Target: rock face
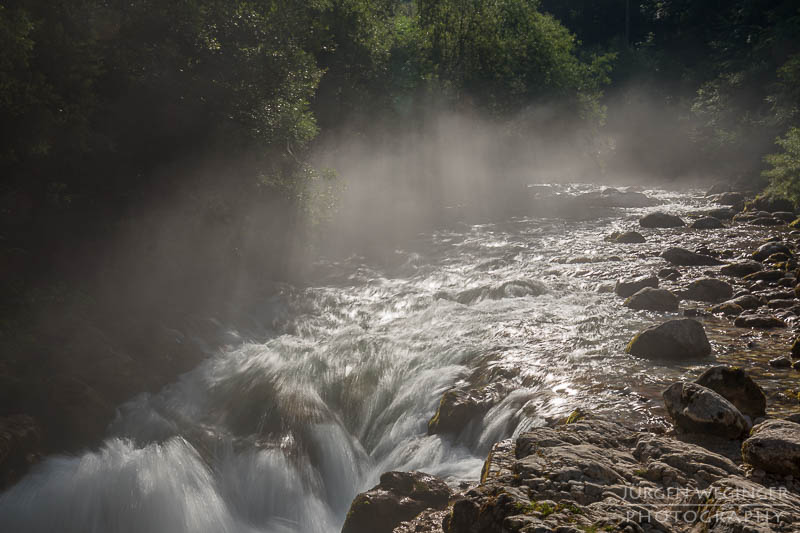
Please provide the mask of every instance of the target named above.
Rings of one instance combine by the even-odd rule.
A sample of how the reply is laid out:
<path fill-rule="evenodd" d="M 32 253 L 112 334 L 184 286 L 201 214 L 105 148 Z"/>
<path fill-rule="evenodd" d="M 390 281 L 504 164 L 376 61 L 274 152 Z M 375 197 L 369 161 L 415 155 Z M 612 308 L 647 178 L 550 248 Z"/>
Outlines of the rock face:
<path fill-rule="evenodd" d="M 692 222 L 689 227 L 693 229 L 699 229 L 703 230 L 708 229 L 719 229 L 725 227 L 723 223 L 718 219 L 713 217 L 703 217 Z"/>
<path fill-rule="evenodd" d="M 642 227 L 649 228 L 664 228 L 681 227 L 685 226 L 685 222 L 680 217 L 661 212 L 655 212 L 647 215 L 640 219 L 639 222 Z"/>
<path fill-rule="evenodd" d="M 387 472 L 382 475 L 379 484 L 368 491 L 357 495 L 353 501 L 342 529 L 342 533 L 391 533 L 401 522 L 410 520 L 426 509 L 442 509 L 447 506 L 452 493 L 444 482 L 433 476 L 419 472 Z"/>
<path fill-rule="evenodd" d="M 659 282 L 658 277 L 654 276 L 644 276 L 630 280 L 621 280 L 616 283 L 615 288 L 615 294 L 621 297 L 626 298 L 631 296 L 645 287 L 658 288 Z"/>
<path fill-rule="evenodd" d="M 744 461 L 765 471 L 782 475 L 789 474 L 796 477 L 800 476 L 800 424 L 784 420 L 768 420 L 755 426 L 752 430 L 749 438 L 742 445 L 742 455 Z"/>
<path fill-rule="evenodd" d="M 596 419 L 588 419 L 566 425 L 536 428 L 495 446 L 486 463 L 481 484 L 458 497 L 442 524 L 444 533 L 601 533 L 607 531 L 634 533 L 715 533 L 796 532 L 800 527 L 800 495 L 786 491 L 780 502 L 752 498 L 759 488 L 765 492 L 770 485 L 758 485 L 744 478 L 741 469 L 725 456 L 667 436 L 636 432 L 615 423 Z M 773 529 L 764 529 L 753 511 L 775 513 L 780 508 L 784 520 L 770 525 Z M 726 512 L 715 515 L 715 504 L 724 502 Z M 713 520 L 699 518 L 704 510 Z M 440 531 L 440 529 L 405 530 L 401 531 Z"/>
<path fill-rule="evenodd" d="M 711 354 L 711 347 L 701 323 L 691 319 L 675 319 L 647 329 L 636 335 L 626 347 L 626 352 L 634 356 L 655 359 L 677 360 L 696 359 L 707 357 Z"/>
<path fill-rule="evenodd" d="M 766 397 L 761 387 L 740 368 L 721 366 L 715 366 L 705 371 L 694 383 L 712 390 L 719 394 L 734 405 L 741 413 L 754 419 L 765 416 L 766 410 Z"/>
<path fill-rule="evenodd" d="M 663 251 L 660 256 L 670 263 L 677 266 L 711 266 L 724 264 L 724 263 L 710 256 L 700 254 L 678 247 L 671 247 Z"/>
<path fill-rule="evenodd" d="M 723 281 L 712 278 L 706 278 L 692 281 L 684 292 L 684 295 L 687 299 L 710 302 L 719 302 L 733 297 L 733 290 L 730 284 Z"/>
<path fill-rule="evenodd" d="M 640 290 L 628 298 L 623 305 L 626 307 L 637 310 L 647 310 L 667 312 L 677 311 L 679 307 L 679 299 L 672 293 L 669 290 L 647 287 Z"/>
<path fill-rule="evenodd" d="M 663 392 L 664 403 L 669 414 L 679 428 L 689 433 L 699 433 L 734 439 L 741 438 L 750 427 L 741 413 L 734 405 L 719 394 L 712 390 L 695 383 L 676 382 Z"/>
<path fill-rule="evenodd" d="M 743 262 L 736 263 L 723 266 L 720 270 L 721 274 L 734 277 L 742 277 L 759 271 L 763 269 L 763 265 L 757 261 L 745 261 Z"/>
<path fill-rule="evenodd" d="M 757 251 L 752 254 L 753 258 L 758 261 L 762 261 L 775 253 L 784 253 L 790 256 L 793 254 L 787 245 L 781 242 L 768 242 L 758 248 Z"/>

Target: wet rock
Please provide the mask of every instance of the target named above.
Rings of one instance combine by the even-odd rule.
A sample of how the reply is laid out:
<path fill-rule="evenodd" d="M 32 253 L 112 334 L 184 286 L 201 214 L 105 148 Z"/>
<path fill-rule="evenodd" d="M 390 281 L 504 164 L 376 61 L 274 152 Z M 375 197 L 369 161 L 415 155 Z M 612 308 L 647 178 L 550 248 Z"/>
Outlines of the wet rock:
<path fill-rule="evenodd" d="M 672 264 L 678 266 L 707 266 L 720 265 L 724 263 L 710 256 L 696 253 L 679 247 L 672 247 L 663 251 L 660 256 Z"/>
<path fill-rule="evenodd" d="M 750 427 L 741 412 L 730 402 L 713 390 L 694 383 L 676 382 L 663 392 L 663 396 L 666 408 L 677 427 L 688 433 L 703 433 L 733 439 L 737 439 L 743 436 Z"/>
<path fill-rule="evenodd" d="M 720 270 L 721 274 L 734 277 L 741 277 L 761 271 L 763 269 L 763 265 L 757 261 L 745 261 L 743 262 L 735 263 L 723 266 Z"/>
<path fill-rule="evenodd" d="M 777 218 L 771 216 L 769 217 L 761 217 L 750 220 L 749 224 L 757 226 L 762 226 L 766 227 L 779 226 L 784 224 L 784 222 Z"/>
<path fill-rule="evenodd" d="M 682 295 L 687 299 L 710 302 L 716 302 L 728 299 L 733 296 L 733 290 L 730 284 L 720 280 L 712 278 L 706 278 L 692 281 Z"/>
<path fill-rule="evenodd" d="M 759 298 L 755 296 L 750 294 L 746 294 L 735 298 L 729 302 L 739 306 L 743 309 L 748 310 L 756 309 L 764 304 Z"/>
<path fill-rule="evenodd" d="M 793 358 L 800 358 L 800 337 L 796 337 L 798 338 L 795 338 L 791 347 L 791 354 Z"/>
<path fill-rule="evenodd" d="M 356 496 L 351 505 L 342 529 L 342 533 L 390 533 L 401 523 L 412 519 L 426 509 L 443 509 L 447 506 L 452 493 L 443 481 L 433 476 L 420 472 L 388 472 L 381 475 L 380 483 L 371 489 Z"/>
<path fill-rule="evenodd" d="M 658 288 L 659 282 L 657 276 L 643 276 L 630 280 L 621 280 L 616 282 L 615 289 L 615 294 L 621 297 L 626 298 L 631 296 L 640 290 L 647 287 Z"/>
<path fill-rule="evenodd" d="M 747 203 L 747 208 L 753 210 L 758 210 L 771 213 L 783 211 L 794 211 L 795 207 L 793 203 L 789 200 L 769 195 L 759 195 L 754 199 Z"/>
<path fill-rule="evenodd" d="M 711 229 L 719 229 L 725 227 L 723 223 L 718 219 L 713 217 L 703 217 L 692 222 L 689 227 L 693 229 L 698 229 L 702 230 Z"/>
<path fill-rule="evenodd" d="M 26 473 L 32 464 L 38 461 L 43 452 L 41 429 L 36 421 L 30 416 L 22 414 L 0 417 L 0 491 L 14 483 Z"/>
<path fill-rule="evenodd" d="M 393 533 L 443 533 L 442 526 L 442 522 L 449 513 L 447 509 L 438 511 L 429 509 L 424 511 L 412 520 L 403 522 L 393 530 Z"/>
<path fill-rule="evenodd" d="M 702 324 L 694 320 L 685 318 L 681 319 L 670 320 L 660 325 L 649 328 L 636 335 L 626 347 L 626 353 L 639 357 L 657 359 L 680 360 L 704 358 L 711 354 L 711 347 Z"/>
<path fill-rule="evenodd" d="M 786 223 L 791 223 L 796 219 L 796 215 L 790 211 L 779 211 L 772 213 L 772 216 Z"/>
<path fill-rule="evenodd" d="M 757 251 L 752 254 L 753 260 L 762 261 L 774 253 L 784 253 L 790 256 L 792 255 L 790 248 L 785 243 L 778 241 L 771 242 L 768 242 L 758 248 Z"/>
<path fill-rule="evenodd" d="M 716 314 L 722 314 L 726 316 L 737 316 L 743 312 L 743 307 L 729 301 L 714 306 L 710 308 L 710 312 Z"/>
<path fill-rule="evenodd" d="M 733 404 L 743 414 L 749 416 L 753 419 L 765 416 L 766 410 L 766 396 L 761 388 L 742 368 L 722 366 L 715 366 L 705 371 L 695 382 L 700 385 L 716 392 Z"/>
<path fill-rule="evenodd" d="M 642 227 L 649 228 L 666 228 L 681 227 L 685 226 L 685 222 L 678 216 L 660 212 L 655 212 L 647 215 L 640 219 L 639 222 Z"/>
<path fill-rule="evenodd" d="M 646 310 L 668 312 L 673 312 L 678 310 L 679 306 L 679 300 L 674 294 L 667 290 L 649 287 L 645 287 L 628 298 L 623 305 L 626 307 L 637 310 Z"/>
<path fill-rule="evenodd" d="M 742 455 L 745 462 L 768 472 L 785 475 L 800 476 L 800 424 L 784 420 L 767 420 L 755 426 L 752 430 L 750 436 L 742 445 Z"/>
<path fill-rule="evenodd" d="M 738 211 L 730 208 L 716 208 L 706 212 L 706 215 L 721 220 L 730 220 L 734 218 Z"/>
<path fill-rule="evenodd" d="M 628 231 L 618 235 L 614 238 L 614 242 L 627 244 L 642 243 L 646 242 L 645 237 L 639 233 L 635 231 Z"/>
<path fill-rule="evenodd" d="M 662 279 L 676 279 L 681 277 L 681 273 L 677 269 L 671 268 L 666 268 L 658 270 L 657 276 Z"/>
<path fill-rule="evenodd" d="M 790 256 L 784 253 L 774 253 L 769 256 L 762 262 L 773 265 L 787 262 L 790 258 Z"/>
<path fill-rule="evenodd" d="M 800 371 L 800 361 L 796 361 L 792 364 L 792 368 L 795 370 L 796 370 Z"/>
<path fill-rule="evenodd" d="M 745 198 L 741 193 L 735 192 L 726 192 L 716 196 L 718 197 L 714 200 L 718 203 L 722 205 L 728 205 L 730 206 L 744 203 Z"/>
<path fill-rule="evenodd" d="M 451 389 L 443 394 L 436 412 L 428 423 L 428 435 L 452 433 L 457 435 L 473 421 L 477 420 L 485 414 L 502 396 L 502 384 L 496 383 L 485 387 L 469 389 Z"/>
<path fill-rule="evenodd" d="M 768 307 L 771 309 L 788 309 L 793 307 L 798 304 L 798 300 L 792 299 L 776 299 L 768 302 Z"/>
<path fill-rule="evenodd" d="M 778 291 L 773 291 L 761 293 L 760 296 L 764 298 L 768 302 L 778 300 L 793 299 L 794 295 L 793 291 L 784 291 L 776 290 Z"/>
<path fill-rule="evenodd" d="M 759 314 L 748 314 L 746 315 L 739 315 L 734 322 L 735 327 L 764 329 L 779 328 L 786 327 L 786 323 L 775 316 Z"/>
<path fill-rule="evenodd" d="M 788 357 L 782 356 L 769 360 L 769 365 L 776 368 L 789 368 L 793 365 L 791 361 Z"/>
<path fill-rule="evenodd" d="M 752 273 L 747 275 L 743 277 L 744 280 L 750 282 L 765 281 L 769 282 L 776 281 L 784 277 L 784 272 L 777 270 L 764 270 Z"/>

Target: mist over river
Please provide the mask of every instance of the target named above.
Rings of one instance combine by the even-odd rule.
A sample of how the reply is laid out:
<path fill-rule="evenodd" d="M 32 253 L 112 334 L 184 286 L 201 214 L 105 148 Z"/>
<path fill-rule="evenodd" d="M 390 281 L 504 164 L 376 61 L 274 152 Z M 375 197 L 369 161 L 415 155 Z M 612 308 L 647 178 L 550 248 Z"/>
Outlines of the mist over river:
<path fill-rule="evenodd" d="M 280 285 L 249 324 L 232 325 L 224 348 L 213 352 L 201 365 L 158 393 L 142 395 L 121 406 L 102 446 L 77 457 L 49 457 L 0 497 L 0 530 L 11 532 L 185 533 L 262 532 L 328 533 L 339 531 L 354 495 L 376 484 L 380 473 L 390 470 L 422 470 L 454 484 L 476 481 L 490 445 L 580 407 L 640 426 L 662 424 L 661 390 L 671 382 L 708 367 L 657 364 L 624 354 L 624 346 L 636 332 L 669 314 L 627 310 L 612 290 L 616 280 L 657 271 L 667 265 L 656 255 L 668 245 L 716 247 L 723 235 L 726 247 L 744 246 L 765 231 L 732 227 L 710 233 L 691 233 L 688 229 L 643 230 L 636 223 L 643 214 L 657 209 L 684 216 L 709 206 L 700 192 L 643 191 L 662 205 L 643 208 L 561 209 L 555 201 L 543 219 L 538 212 L 488 223 L 461 222 L 421 236 L 379 262 L 358 257 L 316 265 L 316 283 L 303 287 Z M 445 390 L 477 381 L 503 382 L 502 395 L 489 411 L 454 434 L 428 435 L 428 424 Z M 648 242 L 634 245 L 604 242 L 608 233 L 631 229 L 642 231 Z M 557 197 L 601 190 L 592 185 L 557 185 L 548 190 Z M 705 323 L 716 353 L 727 326 L 714 318 Z M 769 393 L 781 387 L 764 374 L 762 384 Z M 687 278 L 705 268 L 689 267 Z"/>

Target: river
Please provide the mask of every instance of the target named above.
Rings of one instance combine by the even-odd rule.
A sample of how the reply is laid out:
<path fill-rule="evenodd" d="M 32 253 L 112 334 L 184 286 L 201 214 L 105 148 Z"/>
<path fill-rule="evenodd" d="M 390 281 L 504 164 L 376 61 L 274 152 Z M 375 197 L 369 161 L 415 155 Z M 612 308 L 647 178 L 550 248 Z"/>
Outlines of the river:
<path fill-rule="evenodd" d="M 697 191 L 679 192 L 652 190 L 645 192 L 663 204 L 657 207 L 618 209 L 520 216 L 487 223 L 462 223 L 421 235 L 381 264 L 358 257 L 318 263 L 316 283 L 302 288 L 281 284 L 248 329 L 231 328 L 227 345 L 157 394 L 141 395 L 121 407 L 104 443 L 95 450 L 76 457 L 49 457 L 0 498 L 0 530 L 12 532 L 182 533 L 263 532 L 331 533 L 339 530 L 354 494 L 375 484 L 380 473 L 389 470 L 424 470 L 455 484 L 475 481 L 491 444 L 581 407 L 638 425 L 663 424 L 659 392 L 669 383 L 705 366 L 664 366 L 625 355 L 624 344 L 639 330 L 664 318 L 664 314 L 632 311 L 621 306 L 613 291 L 614 281 L 667 266 L 656 254 L 668 244 L 717 245 L 724 234 L 727 246 L 753 238 L 753 233 L 733 228 L 691 237 L 685 230 L 647 230 L 648 242 L 636 245 L 610 244 L 602 239 L 614 230 L 636 229 L 636 219 L 655 208 L 684 216 L 708 204 Z M 506 383 L 503 397 L 487 414 L 456 435 L 427 435 L 427 425 L 444 391 L 477 377 Z M 710 336 L 718 352 L 726 325 L 710 326 Z M 597 190 L 588 185 L 556 186 L 563 194 Z"/>

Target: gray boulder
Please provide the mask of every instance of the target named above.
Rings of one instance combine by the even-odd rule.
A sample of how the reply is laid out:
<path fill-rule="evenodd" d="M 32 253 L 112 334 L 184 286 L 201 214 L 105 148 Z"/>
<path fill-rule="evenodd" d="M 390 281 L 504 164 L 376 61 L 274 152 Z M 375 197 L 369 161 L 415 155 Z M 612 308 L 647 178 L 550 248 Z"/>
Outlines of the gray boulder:
<path fill-rule="evenodd" d="M 717 392 L 734 405 L 743 414 L 749 416 L 753 419 L 765 416 L 766 410 L 766 396 L 761 388 L 742 368 L 722 366 L 715 366 L 705 371 L 695 382 L 700 385 Z"/>
<path fill-rule="evenodd" d="M 642 243 L 646 242 L 645 238 L 639 233 L 635 231 L 628 231 L 618 235 L 614 238 L 614 242 L 628 244 Z"/>
<path fill-rule="evenodd" d="M 351 505 L 342 529 L 342 533 L 391 533 L 401 522 L 410 520 L 426 509 L 443 509 L 447 506 L 452 493 L 446 484 L 436 477 L 420 472 L 388 472 L 381 475 L 380 483 L 368 491 L 358 494 Z"/>
<path fill-rule="evenodd" d="M 724 264 L 724 263 L 710 256 L 700 254 L 678 247 L 669 247 L 659 255 L 673 265 L 682 266 L 711 266 Z"/>
<path fill-rule="evenodd" d="M 772 315 L 755 314 L 739 315 L 734 322 L 735 327 L 754 328 L 760 329 L 783 328 L 787 326 L 787 325 L 784 321 Z"/>
<path fill-rule="evenodd" d="M 637 310 L 646 310 L 668 312 L 677 311 L 679 307 L 679 300 L 674 294 L 667 290 L 649 287 L 645 287 L 626 299 L 623 305 L 626 307 Z"/>
<path fill-rule="evenodd" d="M 795 477 L 800 476 L 800 424 L 786 420 L 773 419 L 762 422 L 753 428 L 749 438 L 742 444 L 742 455 L 744 462 L 768 472 L 783 475 L 789 474 Z"/>
<path fill-rule="evenodd" d="M 756 309 L 764 304 L 761 299 L 754 295 L 750 294 L 746 294 L 735 298 L 730 301 L 732 303 L 738 305 L 743 309 L 747 310 L 752 309 Z"/>
<path fill-rule="evenodd" d="M 760 262 L 751 260 L 732 264 L 724 266 L 719 270 L 721 274 L 734 277 L 741 277 L 761 271 L 764 267 Z"/>
<path fill-rule="evenodd" d="M 726 193 L 719 194 L 715 201 L 721 205 L 726 205 L 730 206 L 739 204 L 744 202 L 745 198 L 741 193 L 735 192 L 724 192 Z"/>
<path fill-rule="evenodd" d="M 615 289 L 615 294 L 623 298 L 631 296 L 640 290 L 647 287 L 658 288 L 659 281 L 657 276 L 644 276 L 629 280 L 621 280 L 616 282 Z"/>
<path fill-rule="evenodd" d="M 725 228 L 724 224 L 718 219 L 713 217 L 703 217 L 692 222 L 689 227 L 693 229 L 698 229 L 702 230 L 709 229 L 716 229 Z"/>
<path fill-rule="evenodd" d="M 790 249 L 785 243 L 778 241 L 771 242 L 768 242 L 758 248 L 752 255 L 753 258 L 758 261 L 762 261 L 775 253 L 784 253 L 789 256 L 793 255 Z"/>
<path fill-rule="evenodd" d="M 685 226 L 685 222 L 680 217 L 661 212 L 655 212 L 647 215 L 640 219 L 639 223 L 642 227 L 649 228 L 664 228 L 681 227 Z"/>
<path fill-rule="evenodd" d="M 733 296 L 733 289 L 730 284 L 720 280 L 712 278 L 705 278 L 691 282 L 683 294 L 685 298 L 693 300 L 709 302 L 717 302 L 729 299 Z"/>
<path fill-rule="evenodd" d="M 749 429 L 749 425 L 740 411 L 730 402 L 713 390 L 694 383 L 676 382 L 663 392 L 663 396 L 666 408 L 677 427 L 689 433 L 703 433 L 731 439 L 737 439 L 743 436 Z"/>
<path fill-rule="evenodd" d="M 680 360 L 704 358 L 711 354 L 711 347 L 702 324 L 694 320 L 685 318 L 670 320 L 660 325 L 651 327 L 637 334 L 626 347 L 626 353 L 639 357 L 655 359 Z"/>

